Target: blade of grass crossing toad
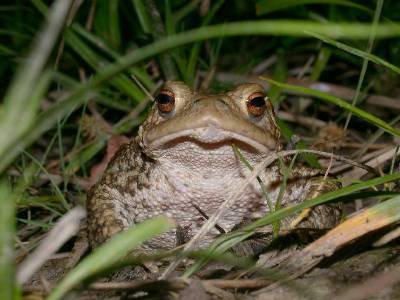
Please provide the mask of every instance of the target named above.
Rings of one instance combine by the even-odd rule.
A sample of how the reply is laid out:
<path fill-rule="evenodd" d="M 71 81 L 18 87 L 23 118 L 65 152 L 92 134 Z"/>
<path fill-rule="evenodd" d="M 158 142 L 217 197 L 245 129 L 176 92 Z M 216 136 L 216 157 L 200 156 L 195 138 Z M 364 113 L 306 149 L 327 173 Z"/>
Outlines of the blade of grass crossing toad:
<path fill-rule="evenodd" d="M 249 225 L 244 228 L 244 230 L 252 230 L 258 227 L 267 225 L 276 220 L 285 217 L 302 210 L 313 206 L 320 205 L 327 202 L 350 194 L 354 192 L 362 190 L 382 184 L 388 182 L 395 181 L 400 179 L 400 173 L 393 174 L 387 175 L 347 186 L 335 191 L 329 192 L 313 199 L 308 200 L 298 205 L 284 208 L 274 213 L 260 219 Z"/>
<path fill-rule="evenodd" d="M 290 143 L 291 139 L 294 134 L 294 133 L 290 127 L 283 121 L 279 119 L 277 119 L 277 123 L 279 127 L 284 138 Z M 303 153 L 303 157 L 305 160 L 311 167 L 316 168 L 321 168 L 317 158 L 313 154 L 309 153 Z M 309 148 L 305 141 L 301 140 L 300 140 L 295 144 L 295 148 L 299 150 L 303 149 L 307 149 Z"/>
<path fill-rule="evenodd" d="M 62 299 L 68 291 L 72 289 L 76 284 L 80 283 L 90 276 L 91 276 L 112 265 L 127 255 L 128 255 L 131 250 L 141 244 L 145 241 L 172 228 L 173 226 L 172 222 L 164 217 L 159 217 L 154 219 L 148 220 L 141 223 L 132 228 L 122 232 L 115 236 L 109 241 L 96 249 L 64 277 L 64 278 L 53 290 L 48 297 L 47 300 L 53 300 Z"/>
<path fill-rule="evenodd" d="M 335 191 L 327 193 L 294 206 L 284 208 L 269 214 L 246 226 L 243 229 L 226 234 L 215 240 L 208 249 L 211 256 L 213 252 L 222 253 L 226 251 L 235 245 L 248 238 L 253 234 L 255 229 L 259 227 L 268 225 L 281 220 L 285 217 L 301 211 L 308 208 L 325 203 L 338 198 L 348 196 L 355 192 L 376 186 L 388 182 L 395 181 L 400 179 L 400 173 L 394 173 L 396 174 L 387 175 L 345 187 Z M 196 272 L 209 260 L 209 255 L 199 260 L 190 268 L 184 273 L 184 277 L 189 277 Z"/>
<path fill-rule="evenodd" d="M 273 205 L 268 195 L 267 189 L 265 185 L 259 176 L 257 176 L 257 180 L 260 186 L 261 192 L 266 201 L 267 204 L 270 211 L 272 212 L 274 209 Z M 235 153 L 239 158 L 251 172 L 254 168 L 251 165 L 241 153 L 237 146 L 234 144 L 232 144 L 232 147 Z"/>
<path fill-rule="evenodd" d="M 303 94 L 313 96 L 320 99 L 338 106 L 346 110 L 351 112 L 355 115 L 368 122 L 376 126 L 381 128 L 390 133 L 395 135 L 400 136 L 400 130 L 391 126 L 379 118 L 365 111 L 353 106 L 349 103 L 341 99 L 323 92 L 303 87 L 277 82 L 268 78 L 263 77 L 261 78 L 265 80 L 274 85 L 280 86 L 280 87 Z"/>

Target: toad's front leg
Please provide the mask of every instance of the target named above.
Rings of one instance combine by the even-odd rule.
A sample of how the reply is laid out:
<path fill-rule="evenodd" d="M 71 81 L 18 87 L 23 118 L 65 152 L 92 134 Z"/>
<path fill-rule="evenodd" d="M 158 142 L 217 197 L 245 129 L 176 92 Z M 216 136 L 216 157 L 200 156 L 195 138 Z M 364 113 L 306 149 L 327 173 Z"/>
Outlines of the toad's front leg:
<path fill-rule="evenodd" d="M 329 192 L 336 190 L 340 188 L 340 184 L 333 182 L 331 178 L 325 179 L 322 171 L 321 170 L 304 167 L 294 168 L 291 175 L 286 182 L 287 186 L 281 201 L 283 207 L 299 204 Z M 306 209 L 299 213 L 288 217 L 283 220 L 282 219 L 281 228 L 288 230 L 296 228 L 313 229 L 329 229 L 334 227 L 340 222 L 341 214 L 341 205 L 337 203 L 329 203 Z"/>

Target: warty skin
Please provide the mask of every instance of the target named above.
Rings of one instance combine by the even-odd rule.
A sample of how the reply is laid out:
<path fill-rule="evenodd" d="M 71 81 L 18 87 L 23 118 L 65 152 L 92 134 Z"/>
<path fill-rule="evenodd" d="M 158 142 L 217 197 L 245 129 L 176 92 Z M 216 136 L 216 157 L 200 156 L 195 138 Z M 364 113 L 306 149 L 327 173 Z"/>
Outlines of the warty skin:
<path fill-rule="evenodd" d="M 250 171 L 235 154 L 231 144 L 236 145 L 249 163 L 254 166 L 273 153 L 281 149 L 280 132 L 276 123 L 272 105 L 265 97 L 262 87 L 256 84 L 243 84 L 225 93 L 213 95 L 195 93 L 187 86 L 181 82 L 167 82 L 161 91 L 147 118 L 140 128 L 137 135 L 130 143 L 123 145 L 115 155 L 101 179 L 90 191 L 87 202 L 88 218 L 88 235 L 91 246 L 96 247 L 120 231 L 133 226 L 146 219 L 160 215 L 165 215 L 175 220 L 177 225 L 184 230 L 185 240 L 178 239 L 175 229 L 145 243 L 145 249 L 170 249 L 181 243 L 185 242 L 205 223 L 204 213 L 210 217 L 227 198 L 231 196 Z M 323 181 L 323 171 L 295 165 L 290 176 L 281 204 L 285 206 L 297 204 L 322 193 L 336 189 L 336 184 Z M 239 224 L 261 217 L 269 211 L 266 201 L 261 195 L 259 183 L 254 181 L 218 223 L 227 233 Z M 323 229 L 333 227 L 340 220 L 340 209 L 338 205 L 325 205 L 314 208 L 308 217 L 300 223 L 298 227 Z M 276 202 L 282 177 L 277 164 L 265 169 L 260 177 L 268 190 L 268 194 L 272 202 Z M 212 230 L 201 244 L 206 245 L 214 237 L 220 233 L 216 230 Z M 283 220 L 280 228 L 287 228 L 295 216 Z"/>

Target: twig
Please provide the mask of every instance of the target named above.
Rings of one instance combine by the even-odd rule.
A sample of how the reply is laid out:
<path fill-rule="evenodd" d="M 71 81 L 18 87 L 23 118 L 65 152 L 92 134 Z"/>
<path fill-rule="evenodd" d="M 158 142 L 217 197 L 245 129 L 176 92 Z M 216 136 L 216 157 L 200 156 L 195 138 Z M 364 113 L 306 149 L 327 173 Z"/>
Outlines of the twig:
<path fill-rule="evenodd" d="M 373 158 L 365 164 L 368 166 L 375 169 L 387 161 L 392 159 L 394 156 L 396 152 L 396 147 L 393 147 L 382 154 L 378 156 Z M 358 179 L 367 173 L 363 170 L 352 170 L 352 171 L 345 173 L 344 176 L 349 178 L 352 179 Z"/>
<path fill-rule="evenodd" d="M 373 151 L 366 154 L 364 156 L 359 159 L 357 159 L 357 161 L 363 164 L 368 161 L 388 151 L 392 146 L 391 146 L 384 148 Z M 339 165 L 331 170 L 332 174 L 336 174 L 350 168 L 348 165 Z"/>
<path fill-rule="evenodd" d="M 89 285 L 89 289 L 96 290 L 132 290 L 145 289 L 151 286 L 154 288 L 154 286 L 166 286 L 172 290 L 178 290 L 183 288 L 192 281 L 188 279 L 176 278 L 172 278 L 165 280 L 138 280 L 119 282 L 111 281 L 113 282 L 96 282 Z M 255 289 L 263 287 L 272 282 L 270 280 L 262 279 L 256 278 L 258 279 L 234 279 L 230 280 L 222 279 L 218 279 L 202 280 L 202 283 L 212 285 L 219 288 L 226 289 Z"/>
<path fill-rule="evenodd" d="M 321 120 L 314 118 L 297 115 L 292 114 L 285 111 L 277 111 L 276 114 L 278 118 L 283 120 L 300 124 L 304 126 L 319 128 L 323 128 L 327 126 L 327 123 Z"/>
<path fill-rule="evenodd" d="M 18 284 L 22 285 L 24 283 L 48 260 L 49 260 L 54 253 L 67 241 L 78 232 L 80 225 L 80 221 L 85 217 L 86 213 L 82 207 L 76 207 L 71 210 L 61 218 L 35 251 L 24 260 L 18 268 L 16 277 Z"/>

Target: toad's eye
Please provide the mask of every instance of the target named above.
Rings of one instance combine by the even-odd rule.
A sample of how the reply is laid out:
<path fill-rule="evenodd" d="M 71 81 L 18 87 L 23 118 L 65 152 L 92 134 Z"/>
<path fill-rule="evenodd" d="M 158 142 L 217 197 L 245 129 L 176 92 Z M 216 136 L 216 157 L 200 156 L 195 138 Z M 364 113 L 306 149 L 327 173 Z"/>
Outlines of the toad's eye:
<path fill-rule="evenodd" d="M 266 109 L 265 94 L 261 92 L 255 92 L 248 97 L 247 102 L 247 107 L 248 111 L 251 115 L 255 117 L 259 117 L 263 115 L 265 113 Z"/>
<path fill-rule="evenodd" d="M 159 111 L 163 113 L 169 113 L 174 110 L 175 104 L 175 96 L 173 92 L 169 90 L 165 89 L 162 89 L 155 99 L 156 100 Z"/>

